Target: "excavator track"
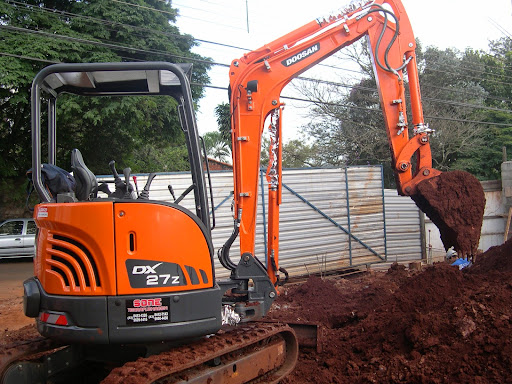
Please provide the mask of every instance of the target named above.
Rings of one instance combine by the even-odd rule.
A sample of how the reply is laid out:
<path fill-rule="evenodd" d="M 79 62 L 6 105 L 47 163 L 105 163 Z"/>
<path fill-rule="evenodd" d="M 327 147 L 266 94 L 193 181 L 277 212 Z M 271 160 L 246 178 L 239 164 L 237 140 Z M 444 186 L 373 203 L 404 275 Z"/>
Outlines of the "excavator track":
<path fill-rule="evenodd" d="M 51 351 L 62 346 L 62 344 L 43 337 L 38 333 L 35 327 L 28 326 L 18 331 L 14 331 L 11 337 L 5 337 L 10 340 L 4 340 L 0 346 L 0 383 L 4 383 L 5 376 L 9 368 L 19 370 L 19 366 L 16 366 L 16 362 L 25 361 L 32 356 Z"/>
<path fill-rule="evenodd" d="M 277 324 L 250 323 L 225 331 L 191 344 L 152 356 L 128 363 L 121 367 L 115 369 L 103 380 L 101 384 L 172 384 L 185 382 L 192 383 L 277 383 L 294 369 L 297 360 L 298 346 L 294 331 L 285 324 Z"/>
<path fill-rule="evenodd" d="M 112 366 L 117 366 L 103 379 L 72 381 L 81 383 L 124 384 L 155 384 L 200 383 L 277 383 L 294 369 L 298 355 L 298 342 L 294 331 L 288 325 L 276 323 L 250 323 L 231 328 L 223 329 L 216 334 L 146 357 L 142 357 L 119 366 L 114 362 Z M 66 374 L 66 367 L 78 370 L 85 359 L 77 355 L 72 346 L 66 346 L 38 336 L 34 327 L 23 333 L 23 337 L 6 343 L 0 351 L 0 384 L 45 383 L 55 383 L 70 382 L 55 375 L 58 369 Z M 111 363 L 105 360 L 106 366 Z"/>

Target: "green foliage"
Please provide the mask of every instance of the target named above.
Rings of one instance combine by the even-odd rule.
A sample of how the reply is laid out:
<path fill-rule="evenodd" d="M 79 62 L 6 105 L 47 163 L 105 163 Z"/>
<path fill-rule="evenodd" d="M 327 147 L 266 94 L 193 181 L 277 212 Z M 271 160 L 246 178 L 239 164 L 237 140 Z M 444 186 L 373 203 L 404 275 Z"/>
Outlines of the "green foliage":
<path fill-rule="evenodd" d="M 316 146 L 307 144 L 304 140 L 293 139 L 285 143 L 282 150 L 283 164 L 283 168 L 291 168 L 314 167 L 320 166 L 320 165 L 315 158 L 316 150 Z"/>
<path fill-rule="evenodd" d="M 215 113 L 218 127 L 218 131 L 208 132 L 203 137 L 207 153 L 208 156 L 223 162 L 229 162 L 231 158 L 231 118 L 230 103 L 220 103 L 215 109 Z"/>
<path fill-rule="evenodd" d="M 215 113 L 217 121 L 218 129 L 221 134 L 223 139 L 231 144 L 231 118 L 230 103 L 220 103 L 215 109 Z"/>
<path fill-rule="evenodd" d="M 140 169 L 140 172 L 144 172 L 148 173 L 157 169 L 161 172 L 180 171 L 186 171 L 190 169 L 188 159 L 188 153 L 185 145 L 184 144 L 184 137 L 182 140 L 178 140 L 175 144 L 169 144 L 162 147 L 156 147 L 148 144 L 139 147 L 135 150 L 133 158 L 126 165 L 130 166 L 133 169 Z"/>
<path fill-rule="evenodd" d="M 64 126 L 59 137 L 59 143 L 67 143 L 59 145 L 58 152 L 59 158 L 69 159 L 72 148 L 79 148 L 87 162 L 88 167 L 99 173 L 110 173 L 108 162 L 113 159 L 124 167 L 130 166 L 134 172 L 169 171 L 183 170 L 182 164 L 174 169 L 171 162 L 166 162 L 164 168 L 151 168 L 160 162 L 154 161 L 157 151 L 167 151 L 178 144 L 187 153 L 182 132 L 179 127 L 175 101 L 167 97 L 162 96 L 154 97 L 121 97 L 83 98 L 69 95 L 64 97 L 59 105 L 59 113 L 57 117 L 60 127 Z M 181 163 L 176 159 L 176 164 Z M 97 148 L 103 148 L 100 152 Z M 76 116 L 82 117 L 77 120 Z"/>
<path fill-rule="evenodd" d="M 208 157 L 213 158 L 222 162 L 228 162 L 231 157 L 231 147 L 230 142 L 224 136 L 222 132 L 218 131 L 214 131 L 208 132 L 203 136 L 204 143 L 206 148 L 206 152 Z"/>
<path fill-rule="evenodd" d="M 153 0 L 127 0 L 127 4 L 105 0 L 88 1 L 76 0 L 22 0 L 15 3 L 1 2 L 0 7 L 0 51 L 9 54 L 0 57 L 0 177 L 14 177 L 23 175 L 31 163 L 30 106 L 30 87 L 35 74 L 52 62 L 154 61 L 186 62 L 190 59 L 200 59 L 194 65 L 193 82 L 208 83 L 208 60 L 190 52 L 195 43 L 191 35 L 182 35 L 173 23 L 177 13 L 169 1 Z M 58 103 L 58 164 L 65 168 L 69 166 L 69 153 L 74 146 L 81 150 L 88 165 L 95 173 L 108 173 L 108 162 L 113 159 L 124 166 L 131 166 L 134 172 L 187 169 L 182 156 L 186 151 L 175 110 L 176 104 L 172 99 L 146 97 L 92 99 L 67 97 Z M 201 86 L 192 88 L 196 103 L 204 92 Z"/>
<path fill-rule="evenodd" d="M 317 151 L 317 145 L 308 145 L 305 139 L 299 140 L 297 138 L 283 144 L 282 153 L 282 168 L 289 168 L 318 167 L 322 165 L 318 160 Z M 269 155 L 270 141 L 268 137 L 263 137 L 261 148 L 260 165 L 264 168 L 268 166 L 269 160 Z"/>
<path fill-rule="evenodd" d="M 481 179 L 495 179 L 500 177 L 500 167 L 503 145 L 512 153 L 512 100 L 512 82 L 506 80 L 512 77 L 512 39 L 504 38 L 490 44 L 491 54 L 468 49 L 464 52 L 451 49 L 441 50 L 435 47 L 427 47 L 424 51 L 419 43 L 417 55 L 424 113 L 428 122 L 435 131 L 430 141 L 434 167 L 444 171 L 458 169 L 467 170 Z M 315 141 L 316 149 L 314 159 L 324 165 L 383 164 L 387 187 L 391 186 L 392 174 L 390 163 L 389 146 L 384 127 L 374 74 L 369 72 L 368 53 L 356 46 L 348 54 L 367 75 L 348 92 L 340 94 L 338 87 L 327 87 L 320 83 L 313 86 L 309 83 L 301 87 L 302 93 L 315 103 L 312 121 L 304 127 L 304 132 Z M 493 123 L 487 125 L 480 122 Z"/>

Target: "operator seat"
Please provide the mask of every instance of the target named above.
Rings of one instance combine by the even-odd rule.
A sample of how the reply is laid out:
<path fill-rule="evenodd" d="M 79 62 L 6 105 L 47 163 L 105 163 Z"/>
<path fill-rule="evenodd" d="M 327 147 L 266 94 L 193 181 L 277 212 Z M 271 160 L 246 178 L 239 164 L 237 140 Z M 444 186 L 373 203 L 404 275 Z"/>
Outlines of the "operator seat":
<path fill-rule="evenodd" d="M 76 197 L 79 201 L 87 200 L 92 197 L 93 198 L 97 197 L 98 188 L 98 184 L 97 180 L 95 176 L 87 167 L 84 162 L 81 152 L 76 148 L 71 151 L 71 166 L 74 176 L 76 183 L 75 193 Z"/>

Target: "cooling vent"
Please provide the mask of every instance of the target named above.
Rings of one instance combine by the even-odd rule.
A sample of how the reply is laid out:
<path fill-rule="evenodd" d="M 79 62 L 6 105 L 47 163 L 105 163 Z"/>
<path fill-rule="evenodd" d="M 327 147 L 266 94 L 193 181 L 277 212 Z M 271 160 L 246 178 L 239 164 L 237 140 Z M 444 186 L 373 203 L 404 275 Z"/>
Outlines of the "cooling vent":
<path fill-rule="evenodd" d="M 45 262 L 51 266 L 51 270 L 58 274 L 63 280 L 65 285 L 74 291 L 78 290 L 83 291 L 94 291 L 101 287 L 100 277 L 96 263 L 88 249 L 84 245 L 77 241 L 62 235 L 53 234 L 48 241 L 52 247 L 48 250 L 49 255 Z"/>
<path fill-rule="evenodd" d="M 198 275 L 194 267 L 189 266 L 185 266 L 185 268 L 189 276 L 192 285 L 196 285 L 201 283 L 200 282 Z M 199 269 L 203 284 L 208 284 L 208 279 L 205 271 L 201 269 Z"/>

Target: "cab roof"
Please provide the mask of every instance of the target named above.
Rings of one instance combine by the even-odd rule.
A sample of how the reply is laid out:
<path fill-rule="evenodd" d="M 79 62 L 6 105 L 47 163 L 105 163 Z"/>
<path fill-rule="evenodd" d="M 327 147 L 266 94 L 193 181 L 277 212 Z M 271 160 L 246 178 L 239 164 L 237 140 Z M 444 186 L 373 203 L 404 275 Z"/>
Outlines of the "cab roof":
<path fill-rule="evenodd" d="M 56 97 L 62 93 L 96 96 L 101 95 L 172 95 L 179 94 L 185 78 L 190 82 L 192 70 L 192 63 L 178 64 L 159 62 L 131 62 L 129 63 L 84 63 L 62 64 L 53 65 L 44 69 L 36 79 L 42 89 Z"/>

